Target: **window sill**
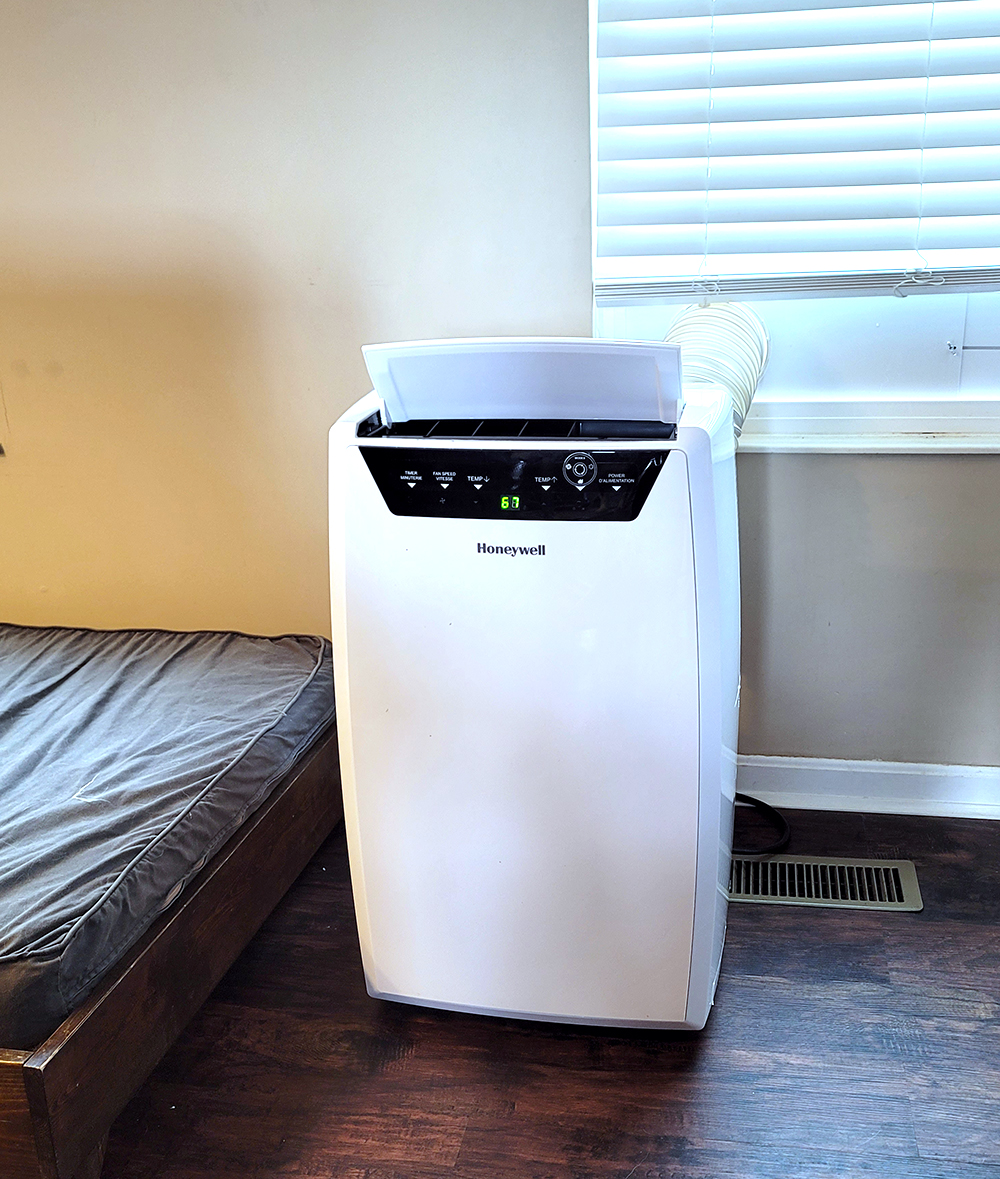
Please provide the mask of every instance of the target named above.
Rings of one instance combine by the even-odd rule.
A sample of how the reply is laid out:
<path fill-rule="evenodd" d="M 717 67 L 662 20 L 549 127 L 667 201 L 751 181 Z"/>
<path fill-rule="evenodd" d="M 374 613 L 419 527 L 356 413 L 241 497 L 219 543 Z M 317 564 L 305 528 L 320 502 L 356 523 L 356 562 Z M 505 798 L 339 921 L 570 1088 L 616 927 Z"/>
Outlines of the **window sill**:
<path fill-rule="evenodd" d="M 983 398 L 946 400 L 923 398 L 873 400 L 797 400 L 760 396 L 754 402 L 739 441 L 739 451 L 754 453 L 797 453 L 916 454 L 921 453 L 1000 454 L 1000 399 Z"/>

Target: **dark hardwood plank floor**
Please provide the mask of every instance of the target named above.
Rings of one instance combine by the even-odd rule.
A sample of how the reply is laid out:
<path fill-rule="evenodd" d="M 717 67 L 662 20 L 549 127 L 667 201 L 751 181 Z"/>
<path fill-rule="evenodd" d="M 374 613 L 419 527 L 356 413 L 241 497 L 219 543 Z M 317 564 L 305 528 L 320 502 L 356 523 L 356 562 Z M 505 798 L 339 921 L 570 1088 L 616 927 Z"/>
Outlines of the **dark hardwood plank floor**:
<path fill-rule="evenodd" d="M 103 1179 L 497 1179 L 508 1175 L 536 1179 L 810 1179 L 1000 1179 L 1000 824 L 981 821 L 790 811 L 794 854 L 908 857 L 916 861 L 925 907 L 918 915 L 733 904 L 718 1000 L 705 1032 L 680 1034 L 594 1030 L 438 1012 L 374 1001 L 365 994 L 357 946 L 342 829 L 327 843 L 112 1129 Z M 752 840 L 755 817 L 740 812 L 741 842 Z"/>

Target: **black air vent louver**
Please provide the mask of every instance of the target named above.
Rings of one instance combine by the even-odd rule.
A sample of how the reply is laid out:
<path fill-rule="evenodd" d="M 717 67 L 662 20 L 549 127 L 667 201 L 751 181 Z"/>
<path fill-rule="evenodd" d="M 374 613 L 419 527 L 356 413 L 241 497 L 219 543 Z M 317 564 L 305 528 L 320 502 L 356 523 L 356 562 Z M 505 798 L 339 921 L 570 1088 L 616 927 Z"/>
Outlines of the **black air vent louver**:
<path fill-rule="evenodd" d="M 611 439 L 618 440 L 641 439 L 671 440 L 676 437 L 676 425 L 654 421 L 530 419 L 416 419 L 385 426 L 377 412 L 357 425 L 357 436 L 363 438 L 391 437 L 413 439 L 417 438 L 527 440 Z"/>

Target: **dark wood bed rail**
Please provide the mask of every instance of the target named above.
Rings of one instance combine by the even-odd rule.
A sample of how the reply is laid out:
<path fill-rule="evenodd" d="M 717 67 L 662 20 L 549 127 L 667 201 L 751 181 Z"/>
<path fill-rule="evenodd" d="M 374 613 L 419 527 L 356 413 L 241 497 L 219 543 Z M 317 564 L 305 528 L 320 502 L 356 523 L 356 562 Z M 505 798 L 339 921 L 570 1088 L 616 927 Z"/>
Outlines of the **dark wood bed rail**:
<path fill-rule="evenodd" d="M 334 725 L 280 783 L 263 807 L 240 828 L 85 1002 L 39 1047 L 31 1052 L 0 1049 L 0 1176 L 4 1179 L 98 1179 L 109 1127 L 320 846 L 342 816 L 337 738 Z"/>

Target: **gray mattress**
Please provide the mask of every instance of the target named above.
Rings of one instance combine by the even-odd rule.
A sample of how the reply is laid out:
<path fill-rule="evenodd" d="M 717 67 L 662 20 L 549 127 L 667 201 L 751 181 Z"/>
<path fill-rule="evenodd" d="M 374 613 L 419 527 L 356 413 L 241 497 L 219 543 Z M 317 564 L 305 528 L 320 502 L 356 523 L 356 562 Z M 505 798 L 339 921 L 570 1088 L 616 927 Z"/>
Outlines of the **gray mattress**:
<path fill-rule="evenodd" d="M 267 795 L 335 715 L 329 642 L 310 636 L 254 637 L 239 634 L 41 629 L 0 624 L 0 1048 L 33 1048 L 58 1025 Z"/>

